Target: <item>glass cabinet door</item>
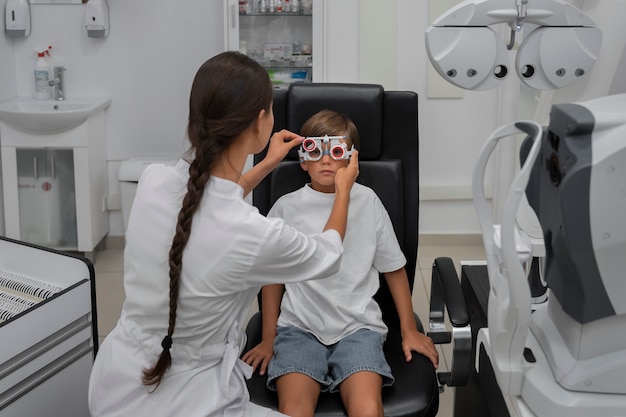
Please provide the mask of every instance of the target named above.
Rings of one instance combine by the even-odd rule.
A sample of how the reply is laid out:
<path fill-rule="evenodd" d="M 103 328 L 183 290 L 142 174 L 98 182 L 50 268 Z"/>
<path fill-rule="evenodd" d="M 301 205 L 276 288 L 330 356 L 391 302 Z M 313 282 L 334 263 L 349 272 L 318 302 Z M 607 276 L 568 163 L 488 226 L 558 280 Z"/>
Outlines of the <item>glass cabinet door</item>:
<path fill-rule="evenodd" d="M 16 150 L 18 178 L 18 190 L 20 229 L 20 237 L 24 241 L 44 246 L 62 249 L 75 250 L 77 245 L 76 199 L 75 194 L 74 161 L 72 149 L 40 149 L 24 148 Z"/>
<path fill-rule="evenodd" d="M 313 81 L 313 0 L 244 0 L 232 3 L 231 1 L 227 12 L 231 15 L 229 19 L 229 49 L 236 49 L 254 59 L 266 68 L 275 87 L 279 89 L 288 87 L 291 83 Z"/>

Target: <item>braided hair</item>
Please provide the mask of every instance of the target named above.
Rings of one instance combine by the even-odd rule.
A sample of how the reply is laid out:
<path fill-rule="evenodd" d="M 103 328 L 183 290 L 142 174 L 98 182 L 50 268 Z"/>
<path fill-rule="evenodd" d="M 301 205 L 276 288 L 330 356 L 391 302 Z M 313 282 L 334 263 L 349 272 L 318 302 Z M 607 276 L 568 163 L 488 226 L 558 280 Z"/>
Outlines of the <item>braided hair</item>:
<path fill-rule="evenodd" d="M 166 371 L 170 368 L 172 360 L 170 352 L 175 325 L 183 254 L 191 232 L 193 217 L 199 206 L 214 163 L 234 141 L 245 130 L 255 121 L 261 110 L 269 111 L 273 98 L 272 84 L 265 69 L 252 59 L 238 52 L 229 51 L 217 55 L 205 62 L 197 72 L 192 85 L 189 103 L 189 116 L 187 132 L 190 143 L 189 155 L 194 156 L 189 168 L 187 188 L 177 220 L 175 233 L 169 253 L 169 317 L 167 333 L 161 344 L 163 349 L 155 365 L 142 371 L 142 381 L 143 385 L 154 385 L 155 390 L 161 382 Z"/>

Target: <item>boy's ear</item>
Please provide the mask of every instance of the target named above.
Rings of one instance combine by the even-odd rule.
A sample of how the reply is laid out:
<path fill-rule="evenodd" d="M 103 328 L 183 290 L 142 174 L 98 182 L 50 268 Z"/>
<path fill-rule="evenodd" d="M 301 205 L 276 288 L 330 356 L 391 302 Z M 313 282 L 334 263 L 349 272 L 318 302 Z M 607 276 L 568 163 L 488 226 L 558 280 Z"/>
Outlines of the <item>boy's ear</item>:
<path fill-rule="evenodd" d="M 308 172 L 308 166 L 306 162 L 307 161 L 300 161 L 300 165 L 303 170 L 307 172 Z"/>

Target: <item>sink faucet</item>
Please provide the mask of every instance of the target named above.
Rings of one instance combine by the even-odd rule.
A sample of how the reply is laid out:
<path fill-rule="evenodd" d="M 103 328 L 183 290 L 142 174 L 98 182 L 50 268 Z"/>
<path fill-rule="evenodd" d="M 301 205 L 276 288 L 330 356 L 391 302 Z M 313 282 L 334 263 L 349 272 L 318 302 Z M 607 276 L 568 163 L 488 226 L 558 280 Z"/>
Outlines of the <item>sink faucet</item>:
<path fill-rule="evenodd" d="M 65 67 L 61 66 L 55 66 L 53 69 L 53 74 L 54 78 L 49 82 L 49 86 L 53 87 L 53 92 L 52 96 L 54 100 L 61 101 L 65 99 L 64 90 L 64 79 L 63 72 L 65 71 Z"/>

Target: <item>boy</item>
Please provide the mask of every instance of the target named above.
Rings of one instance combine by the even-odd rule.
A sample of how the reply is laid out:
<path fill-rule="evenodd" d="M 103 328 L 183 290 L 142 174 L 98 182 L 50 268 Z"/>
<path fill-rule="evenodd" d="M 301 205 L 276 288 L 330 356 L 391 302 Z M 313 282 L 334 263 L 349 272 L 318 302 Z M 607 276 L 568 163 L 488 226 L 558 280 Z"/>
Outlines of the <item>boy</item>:
<path fill-rule="evenodd" d="M 379 287 L 379 271 L 384 273 L 400 318 L 403 350 L 407 361 L 411 360 L 413 350 L 423 354 L 437 366 L 438 356 L 432 339 L 417 331 L 405 267 L 406 259 L 401 251 L 387 212 L 374 191 L 355 182 L 350 195 L 348 225 L 344 241 L 344 252 L 340 271 L 335 275 L 324 279 L 292 284 L 263 287 L 263 341 L 242 358 L 264 374 L 269 360 L 268 388 L 277 390 L 280 411 L 291 416 L 313 416 L 320 392 L 338 390 L 349 416 L 383 415 L 382 386 L 393 384 L 394 380 L 382 350 L 387 331 L 380 309 L 373 297 Z M 353 122 L 345 116 L 328 109 L 314 115 L 304 124 L 300 133 L 306 137 L 299 152 L 301 168 L 309 173 L 311 183 L 294 192 L 283 196 L 273 206 L 268 216 L 280 217 L 304 233 L 314 233 L 321 230 L 332 206 L 335 174 L 338 169 L 347 165 L 353 146 L 359 148 L 359 134 Z"/>

